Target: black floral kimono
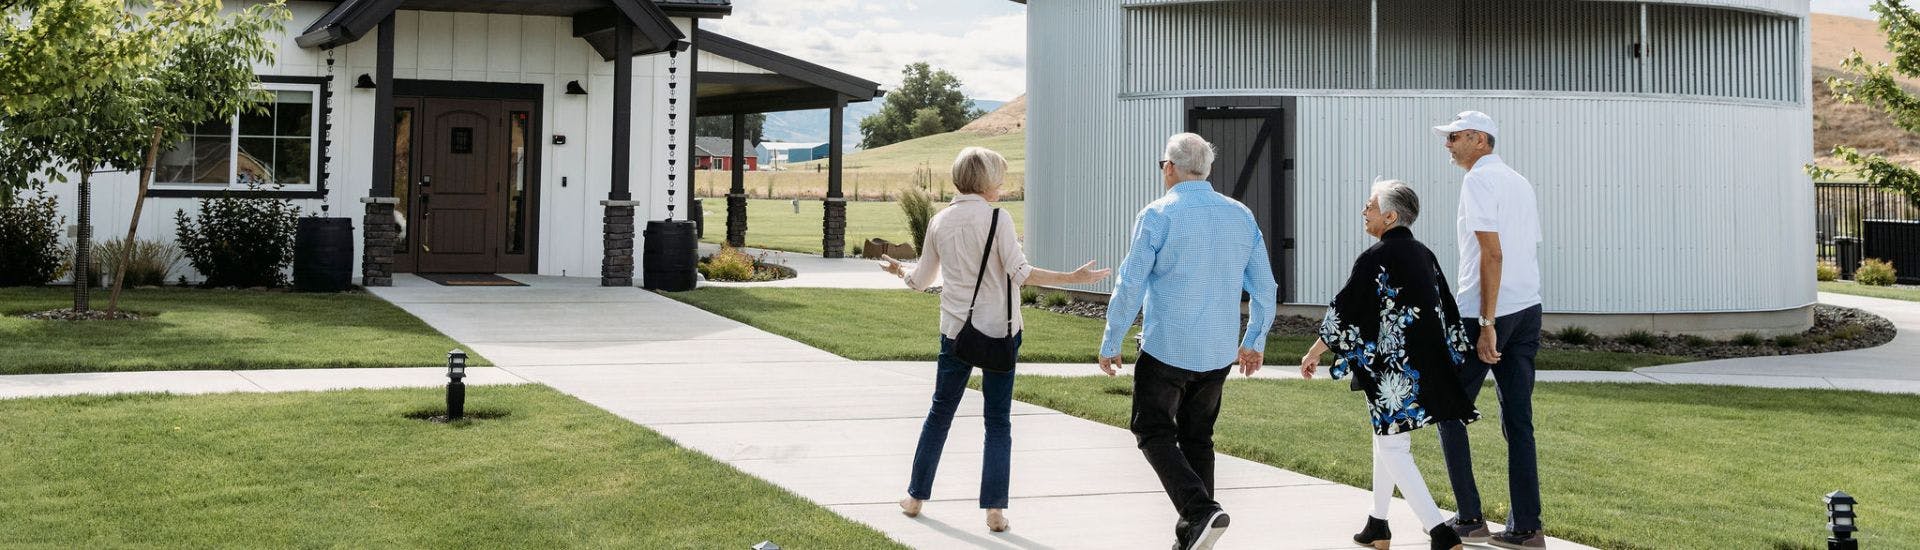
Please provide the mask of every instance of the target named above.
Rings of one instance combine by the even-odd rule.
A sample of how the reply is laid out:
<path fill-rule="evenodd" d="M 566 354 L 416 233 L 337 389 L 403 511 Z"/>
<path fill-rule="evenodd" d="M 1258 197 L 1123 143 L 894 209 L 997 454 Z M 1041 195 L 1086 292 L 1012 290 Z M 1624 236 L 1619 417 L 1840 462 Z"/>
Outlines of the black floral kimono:
<path fill-rule="evenodd" d="M 1353 389 L 1366 392 L 1375 434 L 1388 435 L 1416 430 L 1431 423 L 1448 420 L 1476 421 L 1479 417 L 1456 374 L 1473 352 L 1474 341 L 1469 337 L 1445 277 L 1433 253 L 1404 227 L 1391 229 L 1357 259 L 1349 279 L 1330 306 L 1320 327 L 1320 337 L 1337 357 L 1330 374 L 1336 379 L 1352 375 Z"/>

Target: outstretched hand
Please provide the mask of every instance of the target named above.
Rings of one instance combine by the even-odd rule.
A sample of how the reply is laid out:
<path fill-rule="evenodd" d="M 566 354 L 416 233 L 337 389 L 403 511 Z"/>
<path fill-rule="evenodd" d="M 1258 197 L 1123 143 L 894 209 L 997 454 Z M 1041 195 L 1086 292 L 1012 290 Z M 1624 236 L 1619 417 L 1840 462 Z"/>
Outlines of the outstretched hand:
<path fill-rule="evenodd" d="M 1090 260 L 1069 274 L 1072 283 L 1093 283 L 1104 279 L 1110 275 L 1112 269 L 1090 269 L 1096 264 L 1096 260 Z"/>
<path fill-rule="evenodd" d="M 881 270 L 900 277 L 905 277 L 904 271 L 901 263 L 897 260 L 887 255 L 883 254 L 880 258 L 884 261 L 880 264 Z"/>

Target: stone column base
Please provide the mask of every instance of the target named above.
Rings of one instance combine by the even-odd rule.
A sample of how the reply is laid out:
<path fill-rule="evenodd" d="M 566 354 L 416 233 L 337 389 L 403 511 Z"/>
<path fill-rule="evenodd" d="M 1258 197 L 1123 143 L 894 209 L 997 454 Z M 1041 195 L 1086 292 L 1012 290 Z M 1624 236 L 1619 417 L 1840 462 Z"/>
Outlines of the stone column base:
<path fill-rule="evenodd" d="M 824 199 L 823 240 L 823 258 L 844 258 L 847 251 L 845 240 L 846 216 L 846 199 L 842 197 L 830 197 Z"/>
<path fill-rule="evenodd" d="M 618 201 L 608 200 L 600 202 L 605 208 L 603 223 L 603 238 L 604 246 L 601 285 L 609 287 L 633 287 L 634 261 L 634 211 L 638 201 Z"/>
<path fill-rule="evenodd" d="M 396 244 L 400 229 L 394 215 L 397 200 L 391 197 L 363 197 L 360 202 L 365 203 L 363 229 L 362 287 L 381 287 L 392 286 L 392 268 Z"/>
<path fill-rule="evenodd" d="M 748 227 L 747 212 L 747 196 L 743 193 L 731 193 L 727 196 L 727 219 L 726 224 L 727 234 L 726 241 L 729 246 L 738 247 L 744 247 L 744 238 Z"/>

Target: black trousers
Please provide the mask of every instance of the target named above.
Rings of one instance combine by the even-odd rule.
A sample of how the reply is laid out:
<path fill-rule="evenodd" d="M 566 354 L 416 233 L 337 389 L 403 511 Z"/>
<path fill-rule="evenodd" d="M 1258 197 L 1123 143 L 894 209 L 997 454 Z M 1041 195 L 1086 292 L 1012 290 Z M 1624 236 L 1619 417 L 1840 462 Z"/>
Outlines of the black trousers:
<path fill-rule="evenodd" d="M 1213 498 L 1215 457 L 1212 435 L 1219 414 L 1223 384 L 1229 372 L 1227 367 L 1205 372 L 1195 372 L 1166 364 L 1143 352 L 1135 371 L 1130 428 L 1137 438 L 1138 445 L 1182 518 L 1198 521 L 1221 507 Z"/>

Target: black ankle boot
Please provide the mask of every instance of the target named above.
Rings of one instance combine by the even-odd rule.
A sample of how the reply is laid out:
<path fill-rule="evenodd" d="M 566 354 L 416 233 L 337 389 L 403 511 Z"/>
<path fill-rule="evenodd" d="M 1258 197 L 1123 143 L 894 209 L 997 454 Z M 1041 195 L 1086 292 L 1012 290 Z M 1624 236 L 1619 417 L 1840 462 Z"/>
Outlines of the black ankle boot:
<path fill-rule="evenodd" d="M 1359 533 L 1353 536 L 1353 540 L 1358 544 L 1364 546 L 1370 546 L 1378 550 L 1388 550 L 1390 546 L 1391 533 L 1386 520 L 1369 516 L 1365 528 Z"/>
<path fill-rule="evenodd" d="M 1452 526 L 1444 522 L 1429 531 L 1432 550 L 1459 550 L 1463 548 L 1462 540 Z"/>

